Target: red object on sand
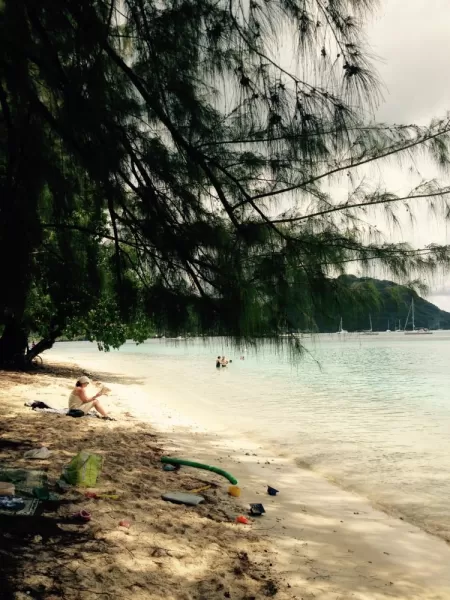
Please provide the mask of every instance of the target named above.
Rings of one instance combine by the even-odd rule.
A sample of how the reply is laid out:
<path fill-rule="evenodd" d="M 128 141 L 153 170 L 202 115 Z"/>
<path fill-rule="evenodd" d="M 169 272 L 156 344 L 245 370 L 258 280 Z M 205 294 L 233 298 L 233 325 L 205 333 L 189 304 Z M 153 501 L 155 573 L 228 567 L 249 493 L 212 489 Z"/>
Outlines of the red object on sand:
<path fill-rule="evenodd" d="M 249 519 L 244 516 L 241 515 L 236 518 L 236 522 L 242 524 L 249 524 Z"/>
<path fill-rule="evenodd" d="M 126 528 L 130 528 L 131 524 L 131 522 L 127 520 L 121 520 L 118 525 Z"/>
<path fill-rule="evenodd" d="M 91 513 L 83 509 L 77 513 L 72 516 L 73 519 L 81 521 L 87 522 L 91 520 Z"/>

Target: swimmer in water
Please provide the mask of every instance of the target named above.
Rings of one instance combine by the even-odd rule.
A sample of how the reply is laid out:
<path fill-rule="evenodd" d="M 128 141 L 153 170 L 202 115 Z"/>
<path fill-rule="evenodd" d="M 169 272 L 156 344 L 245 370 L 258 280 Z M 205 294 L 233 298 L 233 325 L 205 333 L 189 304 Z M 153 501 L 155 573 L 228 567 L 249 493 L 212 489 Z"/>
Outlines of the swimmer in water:
<path fill-rule="evenodd" d="M 216 359 L 216 368 L 220 369 L 221 365 L 221 358 L 219 355 Z"/>

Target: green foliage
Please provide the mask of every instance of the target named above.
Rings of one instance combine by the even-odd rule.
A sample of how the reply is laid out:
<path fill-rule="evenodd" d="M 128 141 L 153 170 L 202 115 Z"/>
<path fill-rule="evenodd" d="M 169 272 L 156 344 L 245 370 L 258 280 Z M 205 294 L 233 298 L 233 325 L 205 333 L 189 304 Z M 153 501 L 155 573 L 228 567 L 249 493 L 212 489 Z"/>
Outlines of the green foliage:
<path fill-rule="evenodd" d="M 110 0 L 59 0 L 5 0 L 0 19 L 0 265 L 12 282 L 0 291 L 0 323 L 20 337 L 30 329 L 52 339 L 63 333 L 96 339 L 102 348 L 118 347 L 128 335 L 141 342 L 153 326 L 157 331 L 179 333 L 186 330 L 248 338 L 276 334 L 297 325 L 311 330 L 318 326 L 318 315 L 333 315 L 350 302 L 363 314 L 380 302 L 372 283 L 358 281 L 346 286 L 338 277 L 356 264 L 364 269 L 375 264 L 397 280 L 409 280 L 449 265 L 450 253 L 448 246 L 420 248 L 387 241 L 374 224 L 380 213 L 397 224 L 400 210 L 423 202 L 444 219 L 450 214 L 447 199 L 450 189 L 436 181 L 424 181 L 403 196 L 394 195 L 367 174 L 367 165 L 381 167 L 394 158 L 410 164 L 420 152 L 442 169 L 448 167 L 450 118 L 435 120 L 427 127 L 379 125 L 366 118 L 378 99 L 377 77 L 366 51 L 363 25 L 373 1 L 274 0 L 270 2 L 210 0 Z M 276 42 L 281 35 L 290 39 L 299 63 L 291 74 L 280 66 Z M 344 173 L 349 181 L 347 199 L 334 196 L 335 184 Z"/>

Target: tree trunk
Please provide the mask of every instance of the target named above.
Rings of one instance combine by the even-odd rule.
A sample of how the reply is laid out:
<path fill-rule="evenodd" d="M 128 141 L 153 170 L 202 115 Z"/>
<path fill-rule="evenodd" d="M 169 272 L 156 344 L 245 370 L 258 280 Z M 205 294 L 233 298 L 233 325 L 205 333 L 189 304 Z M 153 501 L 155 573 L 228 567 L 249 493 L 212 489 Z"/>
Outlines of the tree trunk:
<path fill-rule="evenodd" d="M 55 331 L 52 335 L 39 341 L 37 344 L 28 351 L 25 358 L 27 362 L 31 365 L 33 359 L 39 355 L 46 350 L 51 349 L 56 339 L 62 333 L 59 331 Z"/>
<path fill-rule="evenodd" d="M 27 348 L 27 334 L 22 325 L 22 319 L 17 317 L 14 315 L 9 315 L 5 320 L 5 324 L 3 333 L 0 339 L 0 366 L 11 366 L 19 368 L 23 368 L 25 355 Z"/>

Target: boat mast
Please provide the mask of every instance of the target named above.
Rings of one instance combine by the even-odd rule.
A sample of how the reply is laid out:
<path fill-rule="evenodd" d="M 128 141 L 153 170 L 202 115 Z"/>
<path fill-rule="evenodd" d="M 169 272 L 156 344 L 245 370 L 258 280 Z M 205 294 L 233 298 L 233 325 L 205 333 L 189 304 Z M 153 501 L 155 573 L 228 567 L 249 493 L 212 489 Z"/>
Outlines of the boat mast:
<path fill-rule="evenodd" d="M 412 303 L 409 308 L 407 316 L 405 322 L 404 331 L 406 331 L 407 326 L 409 318 L 410 313 L 412 308 L 413 308 L 413 300 Z M 414 322 L 414 318 L 413 316 L 413 320 Z M 414 329 L 414 325 L 413 323 L 413 327 Z"/>

